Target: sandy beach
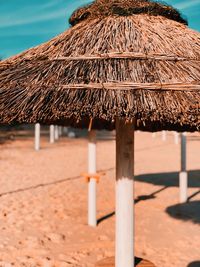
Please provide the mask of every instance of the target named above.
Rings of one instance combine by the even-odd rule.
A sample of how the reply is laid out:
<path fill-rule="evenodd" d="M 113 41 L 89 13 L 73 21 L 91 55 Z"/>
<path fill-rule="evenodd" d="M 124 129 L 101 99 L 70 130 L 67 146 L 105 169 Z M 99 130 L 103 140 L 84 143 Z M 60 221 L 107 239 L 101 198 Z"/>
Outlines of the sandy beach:
<path fill-rule="evenodd" d="M 20 267 L 93 267 L 98 260 L 114 255 L 115 205 L 115 143 L 114 136 L 100 133 L 97 148 L 98 169 L 106 172 L 98 185 L 98 227 L 94 228 L 87 226 L 87 184 L 80 174 L 87 170 L 87 139 L 83 137 L 78 139 L 72 139 L 64 137 L 54 144 L 49 144 L 48 132 L 44 130 L 41 142 L 41 150 L 37 153 L 33 148 L 33 132 L 21 136 L 17 135 L 6 141 L 1 136 L 0 175 L 0 266 L 5 267 L 15 266 Z M 190 185 L 189 190 L 190 201 L 186 204 L 179 205 L 178 172 L 180 168 L 180 146 L 174 144 L 174 133 L 168 133 L 166 142 L 161 141 L 161 133 L 157 133 L 154 139 L 150 133 L 137 132 L 135 139 L 135 210 L 136 214 L 135 229 L 135 250 L 137 255 L 151 261 L 158 267 L 195 267 L 200 266 L 200 194 L 198 194 L 200 183 L 200 161 L 198 156 L 200 149 L 200 136 L 196 133 L 188 135 L 188 147 L 187 154 Z"/>

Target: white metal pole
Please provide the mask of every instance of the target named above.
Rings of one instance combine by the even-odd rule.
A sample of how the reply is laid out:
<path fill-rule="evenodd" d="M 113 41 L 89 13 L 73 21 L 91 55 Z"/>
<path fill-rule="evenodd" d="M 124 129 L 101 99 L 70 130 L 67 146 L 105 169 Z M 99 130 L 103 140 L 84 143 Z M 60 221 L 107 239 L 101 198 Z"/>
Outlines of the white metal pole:
<path fill-rule="evenodd" d="M 174 132 L 174 141 L 177 146 L 179 143 L 179 133 L 178 132 Z"/>
<path fill-rule="evenodd" d="M 167 137 L 167 135 L 166 131 L 162 131 L 162 141 L 166 141 Z"/>
<path fill-rule="evenodd" d="M 40 150 L 40 125 L 41 124 L 37 123 L 35 125 L 35 150 L 38 151 Z"/>
<path fill-rule="evenodd" d="M 182 134 L 181 135 L 181 170 L 179 174 L 180 193 L 180 203 L 184 203 L 186 202 L 188 197 L 187 197 L 188 179 L 188 175 L 186 169 L 186 134 L 184 133 Z"/>
<path fill-rule="evenodd" d="M 55 140 L 58 140 L 59 138 L 59 134 L 58 127 L 59 126 L 55 125 Z"/>
<path fill-rule="evenodd" d="M 116 250 L 115 267 L 131 267 L 135 266 L 134 263 L 134 181 L 133 177 L 134 157 L 134 130 L 133 126 L 129 123 L 125 124 L 125 122 L 121 120 L 116 121 Z"/>
<path fill-rule="evenodd" d="M 96 179 L 95 179 L 91 177 L 88 187 L 88 225 L 95 227 L 97 225 L 96 212 Z M 88 152 L 88 173 L 91 174 L 95 174 L 96 172 L 96 131 L 93 131 L 93 130 L 89 132 Z"/>
<path fill-rule="evenodd" d="M 50 142 L 51 144 L 55 142 L 55 126 L 54 125 L 50 125 Z"/>

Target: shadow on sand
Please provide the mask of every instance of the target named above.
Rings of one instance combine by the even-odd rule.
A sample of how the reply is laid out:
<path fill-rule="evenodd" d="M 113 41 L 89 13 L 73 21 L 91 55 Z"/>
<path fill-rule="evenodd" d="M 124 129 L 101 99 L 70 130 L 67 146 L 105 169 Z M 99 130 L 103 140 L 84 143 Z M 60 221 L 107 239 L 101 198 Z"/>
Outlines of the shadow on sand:
<path fill-rule="evenodd" d="M 195 261 L 191 263 L 186 267 L 200 267 L 200 261 Z"/>
<path fill-rule="evenodd" d="M 165 186 L 161 188 L 162 189 L 157 190 L 152 193 L 148 195 L 144 195 L 138 196 L 135 200 L 135 204 L 136 204 L 142 201 L 146 201 L 148 200 L 155 199 L 157 194 L 158 194 L 167 189 L 168 187 L 169 186 Z M 102 217 L 97 220 L 97 224 L 99 224 L 105 220 L 106 220 L 114 216 L 115 214 L 114 210 L 113 212 L 110 213 Z"/>
<path fill-rule="evenodd" d="M 188 202 L 192 199 L 197 195 L 200 194 L 200 190 L 198 190 L 190 196 L 188 197 L 188 201 L 187 203 L 179 204 L 174 205 L 167 208 L 166 211 L 170 216 L 179 219 L 186 221 L 191 221 L 194 223 L 200 223 L 200 201 L 194 201 Z M 148 174 L 140 175 L 135 177 L 135 180 L 139 182 L 144 182 L 159 186 L 164 186 L 164 187 L 160 189 L 162 191 L 170 187 L 179 187 L 179 173 L 177 172 L 171 172 L 169 173 L 162 173 Z M 193 188 L 199 188 L 200 186 L 200 170 L 191 170 L 193 171 L 188 171 L 188 187 Z M 155 194 L 151 194 L 150 196 L 155 197 Z"/>
<path fill-rule="evenodd" d="M 171 172 L 167 173 L 161 173 L 149 174 L 139 175 L 135 177 L 135 180 L 139 182 L 144 182 L 149 183 L 154 185 L 170 187 L 179 187 L 179 173 L 177 172 Z M 192 188 L 199 187 L 200 187 L 200 170 L 191 170 L 193 171 L 188 171 L 188 182 L 189 182 L 188 186 Z"/>
<path fill-rule="evenodd" d="M 186 221 L 190 221 L 196 224 L 200 224 L 200 201 L 194 201 L 185 203 L 181 204 L 178 204 L 171 206 L 166 209 L 166 212 L 172 217 L 177 219 Z M 195 265 L 194 266 L 198 266 L 200 267 L 200 263 L 199 265 Z"/>
<path fill-rule="evenodd" d="M 138 196 L 135 200 L 135 204 L 141 201 L 145 201 L 155 199 L 157 195 L 163 191 L 168 189 L 170 187 L 179 187 L 179 172 L 171 172 L 167 173 L 163 173 L 147 174 L 135 176 L 135 181 L 148 183 L 163 187 L 151 194 Z M 200 202 L 187 202 L 189 203 L 175 205 L 166 209 L 166 212 L 173 217 L 180 219 L 187 220 L 191 220 L 196 223 L 200 223 Z M 200 187 L 200 170 L 193 170 L 188 172 L 188 183 L 189 181 L 188 187 L 195 188 Z M 115 212 L 112 212 L 98 219 L 98 224 L 110 218 L 115 215 Z M 197 195 L 200 194 L 200 190 L 189 196 L 188 201 Z"/>

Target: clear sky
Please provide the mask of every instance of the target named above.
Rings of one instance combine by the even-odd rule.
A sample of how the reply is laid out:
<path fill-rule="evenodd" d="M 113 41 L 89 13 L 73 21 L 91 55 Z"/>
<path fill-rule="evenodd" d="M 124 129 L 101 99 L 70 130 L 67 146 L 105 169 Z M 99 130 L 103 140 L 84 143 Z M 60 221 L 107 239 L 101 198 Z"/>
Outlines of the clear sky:
<path fill-rule="evenodd" d="M 0 57 L 5 58 L 18 53 L 24 50 L 39 44 L 48 40 L 60 33 L 69 27 L 68 21 L 69 17 L 73 10 L 80 6 L 92 1 L 89 0 L 13 0 L 0 0 Z M 179 9 L 188 19 L 190 27 L 199 31 L 200 31 L 200 0 L 164 0 L 168 3 Z"/>

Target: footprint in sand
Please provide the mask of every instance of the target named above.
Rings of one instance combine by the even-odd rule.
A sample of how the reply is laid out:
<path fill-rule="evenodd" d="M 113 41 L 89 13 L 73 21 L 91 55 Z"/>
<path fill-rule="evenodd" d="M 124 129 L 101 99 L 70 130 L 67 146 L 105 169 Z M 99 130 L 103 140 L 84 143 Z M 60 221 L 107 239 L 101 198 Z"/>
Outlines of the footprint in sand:
<path fill-rule="evenodd" d="M 24 242 L 24 245 L 29 248 L 34 248 L 38 247 L 41 243 L 39 239 L 40 238 L 38 238 L 34 236 L 28 236 Z"/>
<path fill-rule="evenodd" d="M 66 261 L 59 261 L 43 258 L 42 260 L 41 258 L 38 262 L 39 265 L 37 266 L 42 267 L 78 267 L 77 262 L 71 261 L 72 260 Z"/>
<path fill-rule="evenodd" d="M 43 267 L 55 267 L 55 262 L 49 259 L 41 259 L 39 262 L 40 265 L 38 266 Z"/>
<path fill-rule="evenodd" d="M 102 235 L 97 238 L 101 241 L 109 241 L 109 237 L 105 235 Z"/>
<path fill-rule="evenodd" d="M 54 243 L 60 244 L 59 243 L 65 240 L 65 235 L 61 234 L 53 233 L 49 233 L 45 235 L 48 240 Z"/>
<path fill-rule="evenodd" d="M 2 261 L 0 261 L 0 267 L 13 267 L 14 265 L 10 263 Z"/>

